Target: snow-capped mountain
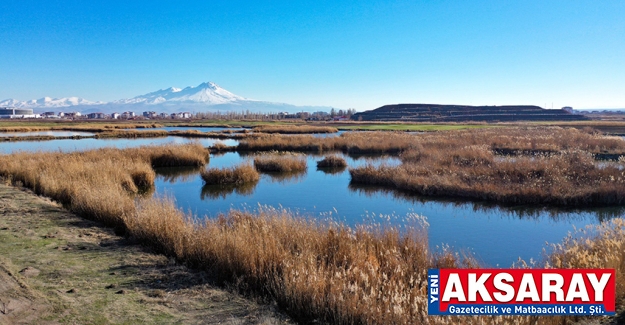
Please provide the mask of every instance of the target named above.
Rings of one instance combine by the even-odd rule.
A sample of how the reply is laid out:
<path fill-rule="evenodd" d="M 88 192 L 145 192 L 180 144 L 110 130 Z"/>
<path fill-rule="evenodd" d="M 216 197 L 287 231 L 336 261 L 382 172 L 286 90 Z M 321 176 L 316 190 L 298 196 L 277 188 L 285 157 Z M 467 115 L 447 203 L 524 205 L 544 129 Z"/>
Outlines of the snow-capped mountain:
<path fill-rule="evenodd" d="M 0 107 L 4 107 L 31 108 L 58 108 L 74 106 L 91 105 L 96 105 L 103 104 L 103 102 L 94 102 L 78 97 L 53 98 L 49 97 L 42 97 L 44 98 L 30 100 L 26 101 L 21 101 L 14 99 L 9 99 L 0 101 Z"/>
<path fill-rule="evenodd" d="M 136 104 L 140 103 L 149 104 L 161 104 L 165 102 L 182 102 L 203 103 L 209 105 L 215 105 L 229 103 L 247 99 L 236 95 L 224 89 L 212 82 L 206 82 L 194 87 L 187 87 L 183 89 L 172 87 L 163 90 L 163 89 L 129 99 L 124 99 L 113 102 L 119 104 Z"/>
<path fill-rule="evenodd" d="M 212 82 L 205 82 L 195 87 L 178 88 L 172 87 L 163 89 L 127 99 L 122 99 L 110 102 L 94 102 L 78 97 L 72 97 L 55 99 L 47 97 L 36 100 L 22 101 L 11 99 L 0 101 L 0 107 L 33 108 L 35 113 L 40 113 L 54 108 L 60 111 L 79 111 L 83 113 L 90 113 L 97 112 L 108 113 L 128 111 L 152 111 L 168 113 L 187 111 L 191 112 L 214 111 L 226 111 L 277 112 L 284 111 L 289 112 L 312 111 L 330 111 L 331 107 L 313 106 L 298 106 L 287 104 L 248 99 L 234 94 Z"/>

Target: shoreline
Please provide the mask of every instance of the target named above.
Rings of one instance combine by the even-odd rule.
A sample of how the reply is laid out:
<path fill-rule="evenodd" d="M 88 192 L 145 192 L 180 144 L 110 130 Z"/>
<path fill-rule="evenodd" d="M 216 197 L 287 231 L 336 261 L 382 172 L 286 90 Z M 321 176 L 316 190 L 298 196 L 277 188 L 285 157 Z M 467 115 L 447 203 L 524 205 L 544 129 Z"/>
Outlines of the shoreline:
<path fill-rule="evenodd" d="M 293 323 L 273 306 L 263 305 L 219 287 L 208 273 L 187 268 L 160 254 L 155 254 L 131 239 L 117 236 L 111 228 L 104 228 L 102 224 L 79 217 L 47 199 L 37 196 L 32 191 L 0 184 L 0 248 L 3 253 L 0 259 L 0 324 L 95 323 L 166 323 L 289 324 Z"/>

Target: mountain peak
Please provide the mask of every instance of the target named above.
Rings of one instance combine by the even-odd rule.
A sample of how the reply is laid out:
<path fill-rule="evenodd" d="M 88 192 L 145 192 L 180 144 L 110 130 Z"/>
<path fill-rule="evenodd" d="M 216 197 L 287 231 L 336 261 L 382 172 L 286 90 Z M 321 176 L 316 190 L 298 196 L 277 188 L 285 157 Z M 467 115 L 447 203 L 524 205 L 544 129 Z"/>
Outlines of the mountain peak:
<path fill-rule="evenodd" d="M 207 105 L 215 105 L 235 102 L 246 99 L 236 95 L 222 88 L 212 81 L 202 83 L 195 87 L 189 86 L 183 89 L 174 87 L 164 89 L 127 99 L 115 101 L 116 104 L 165 104 L 170 103 L 174 104 L 187 103 L 199 103 Z"/>
<path fill-rule="evenodd" d="M 197 86 L 196 88 L 203 88 L 216 89 L 221 88 L 220 86 L 213 82 L 209 81 L 205 82 L 204 82 Z"/>
<path fill-rule="evenodd" d="M 248 99 L 234 94 L 211 81 L 205 81 L 196 86 L 190 86 L 183 88 L 171 87 L 159 90 L 135 97 L 108 102 L 92 102 L 79 97 L 70 97 L 62 98 L 46 97 L 24 101 L 9 99 L 0 101 L 0 107 L 33 108 L 37 112 L 49 111 L 53 108 L 68 110 L 69 109 L 81 111 L 85 113 L 94 112 L 110 112 L 122 110 L 151 110 L 165 112 L 215 110 L 243 110 L 280 112 L 287 111 L 299 112 L 305 109 L 330 109 L 326 107 L 299 107 L 282 103 L 266 102 Z"/>

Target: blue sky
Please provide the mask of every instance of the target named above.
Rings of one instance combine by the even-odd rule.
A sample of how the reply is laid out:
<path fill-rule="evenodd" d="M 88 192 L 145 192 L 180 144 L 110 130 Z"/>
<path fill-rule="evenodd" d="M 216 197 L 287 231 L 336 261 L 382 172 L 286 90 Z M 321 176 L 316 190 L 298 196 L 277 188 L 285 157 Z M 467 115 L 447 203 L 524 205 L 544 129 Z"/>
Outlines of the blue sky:
<path fill-rule="evenodd" d="M 48 96 L 55 97 L 78 96 L 91 100 L 107 101 L 135 96 L 163 88 L 193 86 L 205 81 L 213 81 L 236 94 L 249 98 L 303 105 L 321 105 L 366 110 L 393 103 L 439 103 L 480 105 L 531 104 L 557 108 L 567 105 L 577 108 L 625 108 L 625 1 L 530 0 L 522 1 L 324 1 L 130 1 L 52 1 L 0 1 L 0 99 L 14 98 L 24 100 Z"/>

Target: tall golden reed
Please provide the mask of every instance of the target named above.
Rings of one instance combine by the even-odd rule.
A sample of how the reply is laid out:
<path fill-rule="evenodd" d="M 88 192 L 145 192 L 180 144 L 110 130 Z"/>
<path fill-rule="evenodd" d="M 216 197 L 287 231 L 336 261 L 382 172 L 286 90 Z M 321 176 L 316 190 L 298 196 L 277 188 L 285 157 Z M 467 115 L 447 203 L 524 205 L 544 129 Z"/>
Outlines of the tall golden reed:
<path fill-rule="evenodd" d="M 302 321 L 318 320 L 339 324 L 564 324 L 567 320 L 555 317 L 430 317 L 426 311 L 426 272 L 428 268 L 461 267 L 477 267 L 471 259 L 463 259 L 451 251 L 430 252 L 424 230 L 418 226 L 425 224 L 419 216 L 413 216 L 417 226 L 406 229 L 362 227 L 354 229 L 329 221 L 315 221 L 284 210 L 263 207 L 255 213 L 234 211 L 214 219 L 199 220 L 181 212 L 171 200 L 136 196 L 141 187 L 153 183 L 154 173 L 151 166 L 181 164 L 202 165 L 208 162 L 208 151 L 198 145 L 128 149 L 105 149 L 72 153 L 19 153 L 0 156 L 0 174 L 15 184 L 21 184 L 61 202 L 75 212 L 120 228 L 158 250 L 196 267 L 209 270 L 223 280 L 238 284 L 240 290 L 275 300 L 292 315 Z M 559 267 L 616 267 L 619 289 L 624 284 L 625 264 L 623 257 L 623 221 L 619 219 L 596 229 L 597 236 L 585 240 L 569 239 L 557 246 L 548 265 Z M 622 307 L 624 290 L 619 290 L 618 304 Z M 479 155 L 469 162 L 481 159 Z"/>

